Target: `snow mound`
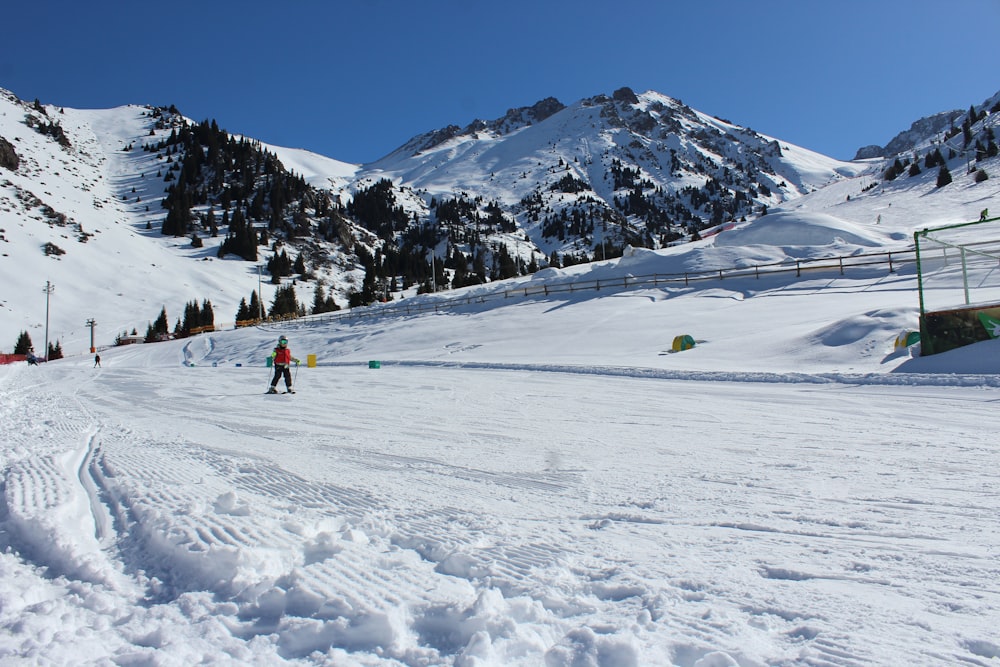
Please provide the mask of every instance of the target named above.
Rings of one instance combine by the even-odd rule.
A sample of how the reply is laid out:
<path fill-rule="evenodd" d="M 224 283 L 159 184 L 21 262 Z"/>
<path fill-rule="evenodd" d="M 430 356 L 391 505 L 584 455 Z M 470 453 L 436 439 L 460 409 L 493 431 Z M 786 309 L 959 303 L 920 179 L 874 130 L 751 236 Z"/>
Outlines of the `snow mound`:
<path fill-rule="evenodd" d="M 862 246 L 875 247 L 882 245 L 884 241 L 880 234 L 875 234 L 861 226 L 824 213 L 806 212 L 781 212 L 771 213 L 737 229 L 721 233 L 716 237 L 715 246 L 771 245 L 776 246 L 822 246 L 845 243 Z"/>
<path fill-rule="evenodd" d="M 649 263 L 653 263 L 661 261 L 661 255 L 655 251 L 650 249 L 627 246 L 617 264 L 619 268 L 637 269 L 641 267 L 645 268 Z"/>

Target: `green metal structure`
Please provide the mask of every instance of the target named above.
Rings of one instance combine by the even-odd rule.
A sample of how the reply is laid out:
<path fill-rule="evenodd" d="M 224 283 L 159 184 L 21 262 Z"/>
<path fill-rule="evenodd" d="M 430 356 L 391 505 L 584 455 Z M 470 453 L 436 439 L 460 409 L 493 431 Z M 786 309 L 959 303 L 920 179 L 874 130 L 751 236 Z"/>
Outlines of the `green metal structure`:
<path fill-rule="evenodd" d="M 996 225 L 1000 217 L 988 218 L 985 211 L 982 220 L 922 230 L 914 233 L 917 267 L 920 315 L 921 355 L 938 353 L 994 337 L 995 328 L 986 327 L 982 315 L 988 318 L 1000 318 L 1000 226 Z"/>

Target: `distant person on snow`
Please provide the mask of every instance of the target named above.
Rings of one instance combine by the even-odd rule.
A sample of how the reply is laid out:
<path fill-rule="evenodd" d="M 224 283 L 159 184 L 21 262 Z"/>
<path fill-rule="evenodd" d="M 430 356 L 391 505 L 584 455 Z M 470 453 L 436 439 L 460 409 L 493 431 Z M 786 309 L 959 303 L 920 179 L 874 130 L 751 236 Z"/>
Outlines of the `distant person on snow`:
<path fill-rule="evenodd" d="M 96 355 L 95 356 L 95 363 L 94 367 L 101 367 L 101 358 L 99 354 L 98 354 Z"/>
<path fill-rule="evenodd" d="M 29 365 L 37 365 L 38 361 L 36 356 L 32 350 L 29 350 L 26 356 L 26 360 Z"/>
<path fill-rule="evenodd" d="M 292 361 L 298 366 L 300 360 L 292 356 L 288 346 L 288 342 L 286 336 L 281 336 L 271 356 L 275 370 L 268 393 L 277 393 L 276 386 L 280 378 L 283 376 L 287 392 L 294 393 L 292 382 L 292 378 L 289 366 Z"/>
<path fill-rule="evenodd" d="M 984 221 L 987 220 L 988 216 L 988 208 L 982 210 L 981 213 L 980 217 L 980 221 Z"/>

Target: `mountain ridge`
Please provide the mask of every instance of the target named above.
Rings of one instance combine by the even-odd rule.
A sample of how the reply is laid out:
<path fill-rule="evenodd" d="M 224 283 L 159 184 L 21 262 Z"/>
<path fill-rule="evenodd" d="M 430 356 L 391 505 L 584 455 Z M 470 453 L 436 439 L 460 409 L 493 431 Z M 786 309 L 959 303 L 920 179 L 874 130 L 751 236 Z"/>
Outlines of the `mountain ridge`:
<path fill-rule="evenodd" d="M 11 148 L 0 172 L 0 211 L 4 257 L 35 254 L 46 263 L 35 276 L 9 276 L 14 296 L 0 297 L 7 339 L 42 326 L 37 292 L 48 278 L 75 297 L 121 301 L 107 327 L 133 329 L 154 318 L 168 292 L 156 285 L 176 274 L 191 285 L 191 299 L 212 299 L 218 323 L 230 322 L 240 300 L 256 294 L 268 305 L 281 285 L 293 284 L 299 291 L 301 311 L 322 292 L 341 306 L 358 305 L 434 287 L 470 285 L 621 254 L 626 247 L 665 248 L 697 238 L 722 222 L 752 220 L 769 210 L 821 201 L 849 220 L 872 220 L 882 191 L 898 194 L 903 183 L 887 185 L 881 174 L 882 162 L 841 162 L 700 112 L 653 90 L 638 94 L 625 88 L 565 105 L 550 97 L 491 121 L 475 121 L 460 130 L 419 135 L 377 162 L 356 166 L 302 150 L 275 147 L 182 117 L 177 109 L 134 105 L 108 110 L 72 110 L 24 102 L 4 90 L 0 134 Z M 246 216 L 255 235 L 269 237 L 257 250 L 272 269 L 259 275 L 257 265 L 219 252 L 232 230 L 221 224 L 216 234 L 208 220 L 238 211 Z M 215 137 L 253 155 L 262 171 L 250 173 L 210 165 Z M 143 239 L 136 257 L 122 258 L 98 249 L 113 232 Z M 176 205 L 178 182 L 184 181 L 191 202 L 180 208 L 184 231 L 164 235 L 165 204 Z M 276 172 L 266 173 L 273 154 L 284 179 L 303 179 L 306 195 L 289 200 L 274 189 Z M 78 341 L 85 333 L 82 323 L 59 323 L 63 335 Z M 974 127 L 991 130 L 995 114 L 986 114 Z M 817 196 L 825 191 L 842 193 L 843 202 Z M 303 259 L 304 272 L 290 272 L 288 266 Z"/>

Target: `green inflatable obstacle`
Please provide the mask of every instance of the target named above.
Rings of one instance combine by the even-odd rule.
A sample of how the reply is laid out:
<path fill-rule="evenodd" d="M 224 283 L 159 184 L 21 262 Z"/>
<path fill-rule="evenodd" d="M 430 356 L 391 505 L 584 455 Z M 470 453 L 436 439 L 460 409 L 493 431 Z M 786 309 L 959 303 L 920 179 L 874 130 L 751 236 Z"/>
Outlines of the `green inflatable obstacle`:
<path fill-rule="evenodd" d="M 695 346 L 695 341 L 691 335 L 678 335 L 673 339 L 672 350 L 675 352 L 691 349 Z"/>
<path fill-rule="evenodd" d="M 920 342 L 920 333 L 915 331 L 903 331 L 898 335 L 894 344 L 894 349 L 898 350 L 907 348 L 915 344 Z"/>

